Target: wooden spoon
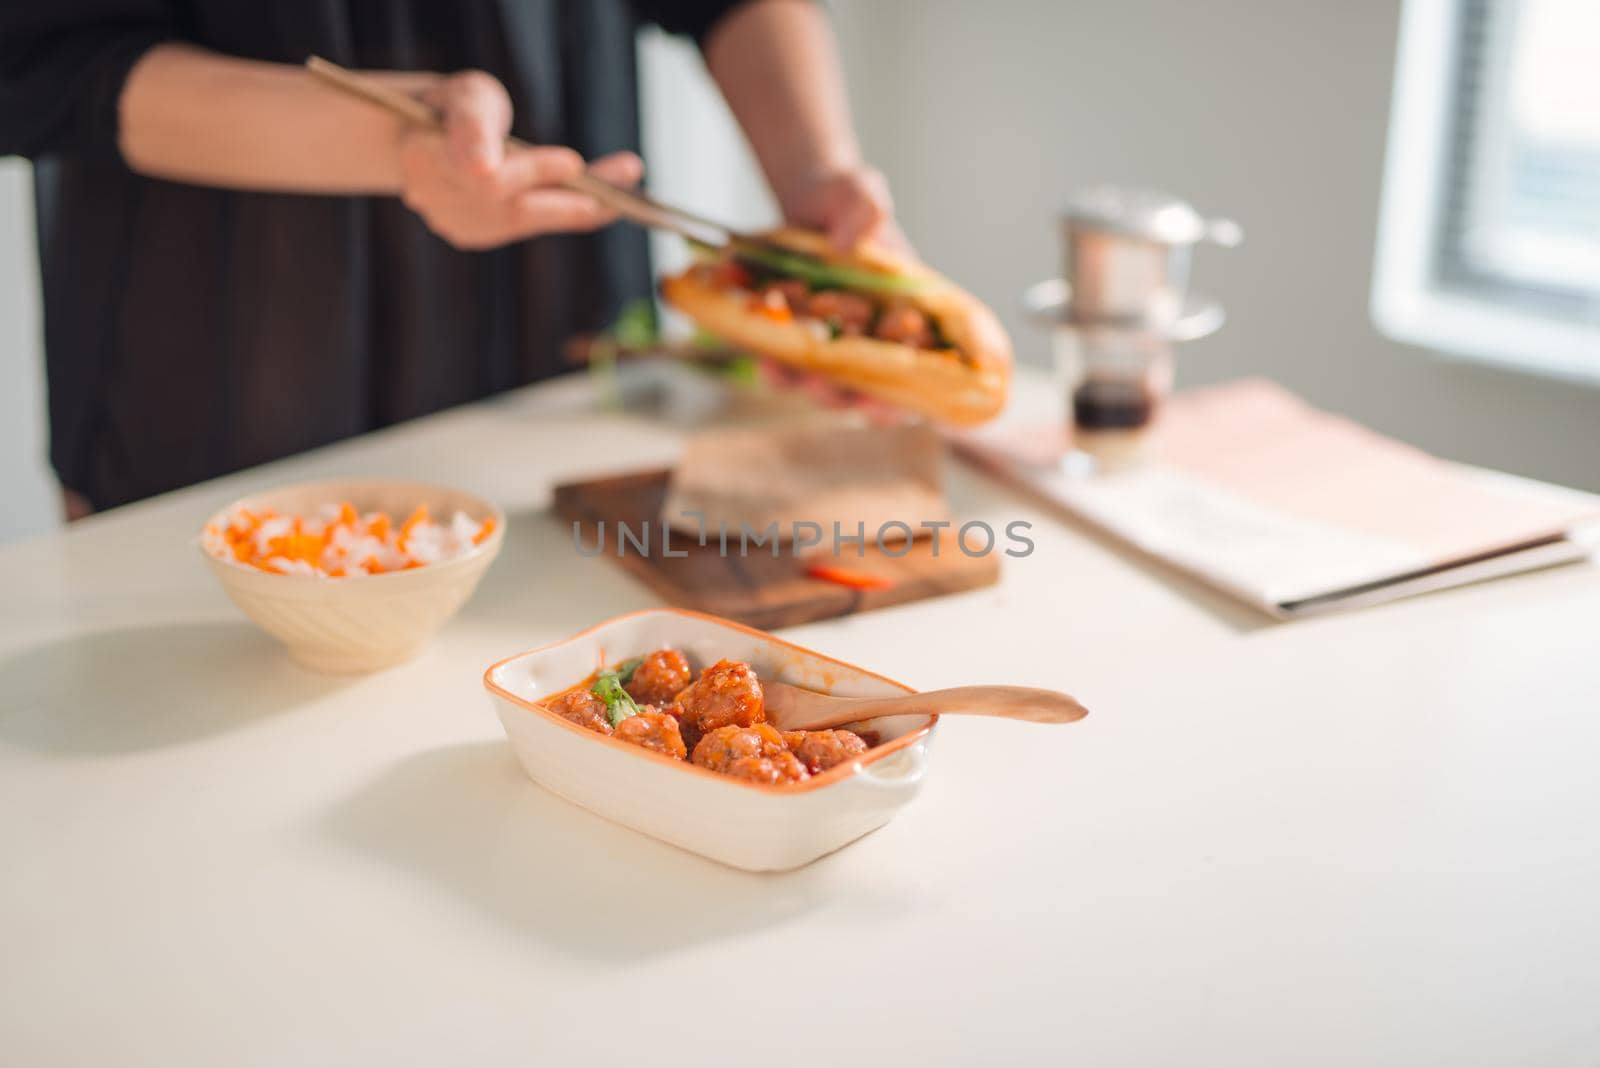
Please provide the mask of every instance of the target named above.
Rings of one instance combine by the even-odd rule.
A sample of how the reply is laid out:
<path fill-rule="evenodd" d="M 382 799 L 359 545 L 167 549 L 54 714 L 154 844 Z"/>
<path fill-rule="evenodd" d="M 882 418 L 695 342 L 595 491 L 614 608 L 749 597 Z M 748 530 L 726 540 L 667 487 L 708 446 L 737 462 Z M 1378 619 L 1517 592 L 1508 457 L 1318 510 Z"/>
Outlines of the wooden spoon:
<path fill-rule="evenodd" d="M 1051 690 L 1016 686 L 993 685 L 961 687 L 883 698 L 834 697 L 779 682 L 762 680 L 766 720 L 781 730 L 820 730 L 881 716 L 932 713 L 994 716 L 1043 723 L 1069 723 L 1087 716 L 1087 709 L 1069 695 Z"/>

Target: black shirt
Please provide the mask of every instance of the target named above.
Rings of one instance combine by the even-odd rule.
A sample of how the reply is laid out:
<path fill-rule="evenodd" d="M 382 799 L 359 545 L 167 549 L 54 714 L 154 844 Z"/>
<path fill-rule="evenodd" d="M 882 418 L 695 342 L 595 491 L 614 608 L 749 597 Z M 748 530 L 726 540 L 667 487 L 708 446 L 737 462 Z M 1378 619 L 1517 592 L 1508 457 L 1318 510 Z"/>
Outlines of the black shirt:
<path fill-rule="evenodd" d="M 180 40 L 235 56 L 297 64 L 316 53 L 353 68 L 489 71 L 506 85 L 515 108 L 514 134 L 537 143 L 570 145 L 587 158 L 639 146 L 633 34 L 640 19 L 701 38 L 735 1 L 551 0 L 17 0 L 0 5 L 0 152 L 34 159 L 53 464 L 64 485 L 107 508 L 536 380 L 561 370 L 561 347 L 570 334 L 602 328 L 628 300 L 649 293 L 645 235 L 625 224 L 585 235 L 550 235 L 487 253 L 454 251 L 394 198 L 315 196 L 218 190 L 142 177 L 127 169 L 116 148 L 117 101 L 129 69 L 154 43 Z"/>

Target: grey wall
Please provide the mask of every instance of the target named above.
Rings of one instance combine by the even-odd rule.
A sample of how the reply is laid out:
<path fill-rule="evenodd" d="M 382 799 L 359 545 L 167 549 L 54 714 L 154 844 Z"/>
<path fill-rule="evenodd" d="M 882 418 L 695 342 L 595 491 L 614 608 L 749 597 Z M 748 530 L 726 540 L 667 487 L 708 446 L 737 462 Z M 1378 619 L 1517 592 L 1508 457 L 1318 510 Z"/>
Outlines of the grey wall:
<path fill-rule="evenodd" d="M 1021 323 L 1015 301 L 1024 285 L 1057 271 L 1056 208 L 1070 190 L 1102 180 L 1158 185 L 1186 195 L 1205 211 L 1231 214 L 1245 224 L 1249 240 L 1239 250 L 1201 252 L 1195 282 L 1226 301 L 1231 319 L 1220 335 L 1182 350 L 1179 377 L 1191 385 L 1251 373 L 1271 374 L 1313 401 L 1448 456 L 1600 490 L 1600 392 L 1452 363 L 1382 339 L 1370 324 L 1367 299 L 1399 0 L 987 0 L 833 0 L 865 146 L 892 179 L 904 223 L 923 254 L 1003 311 L 1024 359 L 1044 360 L 1045 339 Z M 0 160 L 0 501 L 0 539 L 52 523 L 54 501 L 44 474 L 32 236 L 24 166 Z M 703 90 L 675 59 L 645 59 L 658 94 L 694 98 L 687 112 L 657 98 L 647 136 L 671 186 L 705 174 L 704 147 L 721 139 L 686 129 L 687 116 L 707 112 Z M 748 210 L 740 179 L 717 195 Z M 695 153 L 671 155 L 662 140 L 696 141 Z"/>
<path fill-rule="evenodd" d="M 1197 258 L 1194 284 L 1224 299 L 1231 320 L 1219 335 L 1180 350 L 1179 382 L 1196 384 L 1253 373 L 1272 375 L 1314 402 L 1447 456 L 1600 490 L 1600 392 L 1448 362 L 1380 337 L 1371 324 L 1367 306 L 1399 6 L 1398 0 L 1010 0 L 982 3 L 947 0 L 835 0 L 860 127 L 868 152 L 891 178 L 904 224 L 924 257 L 966 283 L 1003 313 L 1024 358 L 1046 359 L 1045 338 L 1022 324 L 1015 302 L 1024 285 L 1059 271 L 1054 212 L 1070 190 L 1103 180 L 1161 186 L 1244 223 L 1248 241 L 1237 251 L 1203 250 Z"/>

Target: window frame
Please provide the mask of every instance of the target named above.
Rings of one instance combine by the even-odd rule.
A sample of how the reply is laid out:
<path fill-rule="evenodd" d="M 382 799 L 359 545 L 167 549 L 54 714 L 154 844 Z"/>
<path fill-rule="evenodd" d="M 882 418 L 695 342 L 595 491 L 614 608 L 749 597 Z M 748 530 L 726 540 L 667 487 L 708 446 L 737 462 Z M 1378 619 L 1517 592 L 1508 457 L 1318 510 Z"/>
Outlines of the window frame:
<path fill-rule="evenodd" d="M 1450 171 L 1458 143 L 1454 126 L 1461 112 L 1457 103 L 1467 0 L 1405 0 L 1401 14 L 1370 304 L 1374 325 L 1392 340 L 1419 345 L 1446 356 L 1532 374 L 1600 386 L 1600 322 L 1588 323 L 1541 314 L 1536 295 L 1523 303 L 1498 298 L 1490 291 L 1474 291 L 1441 277 L 1444 228 L 1449 221 Z"/>

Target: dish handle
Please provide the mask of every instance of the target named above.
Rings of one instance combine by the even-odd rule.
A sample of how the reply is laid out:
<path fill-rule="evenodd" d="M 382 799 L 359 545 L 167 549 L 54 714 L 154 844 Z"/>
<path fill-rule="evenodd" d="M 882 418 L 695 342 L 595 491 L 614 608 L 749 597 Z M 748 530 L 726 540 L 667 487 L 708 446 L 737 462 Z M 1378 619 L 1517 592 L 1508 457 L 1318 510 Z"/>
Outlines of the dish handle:
<path fill-rule="evenodd" d="M 926 774 L 929 756 L 926 740 L 919 740 L 901 753 L 883 761 L 858 766 L 854 780 L 877 792 L 895 795 L 896 804 L 906 802 L 917 792 Z M 885 764 L 899 769 L 897 773 L 887 774 L 880 770 Z"/>

